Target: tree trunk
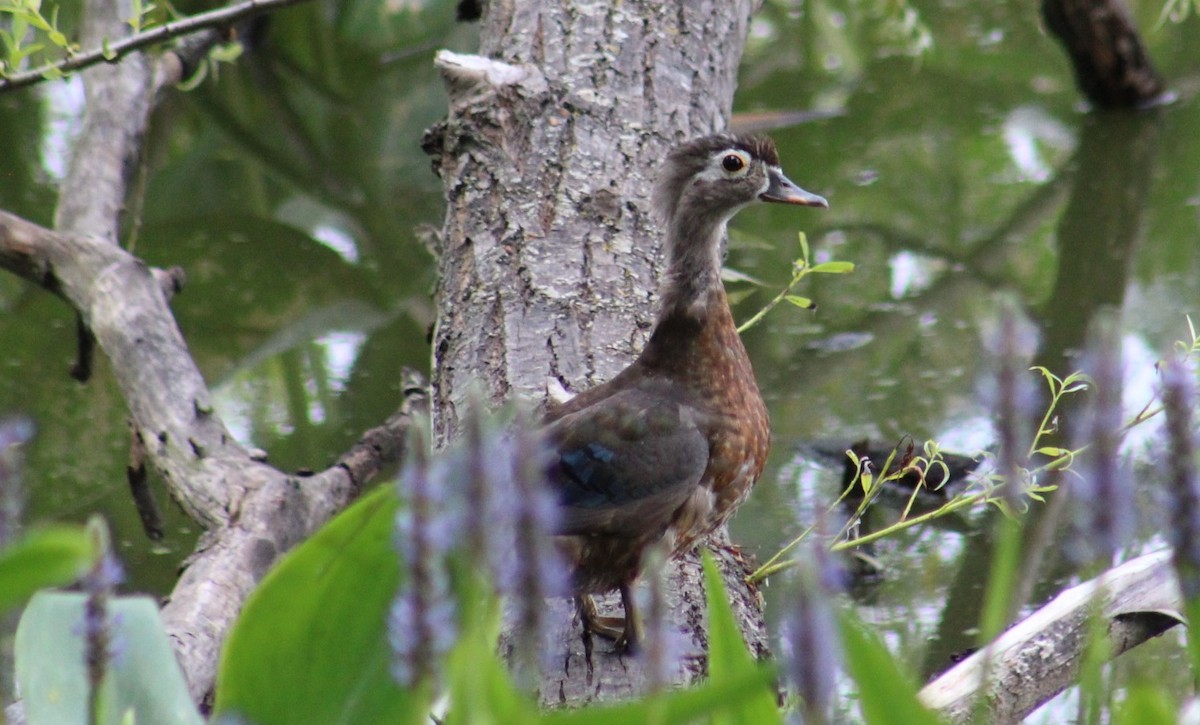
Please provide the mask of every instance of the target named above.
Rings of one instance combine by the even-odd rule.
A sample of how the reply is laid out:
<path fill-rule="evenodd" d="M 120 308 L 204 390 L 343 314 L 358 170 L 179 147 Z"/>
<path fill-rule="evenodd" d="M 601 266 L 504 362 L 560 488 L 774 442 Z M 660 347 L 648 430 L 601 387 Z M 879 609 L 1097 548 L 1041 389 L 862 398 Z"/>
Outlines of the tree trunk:
<path fill-rule="evenodd" d="M 448 207 L 444 226 L 435 245 L 439 274 L 432 396 L 435 433 L 442 443 L 455 434 L 460 409 L 475 385 L 483 384 L 492 402 L 518 397 L 542 399 L 549 381 L 578 392 L 608 379 L 629 363 L 648 337 L 661 268 L 661 233 L 650 212 L 648 199 L 653 180 L 671 145 L 726 127 L 752 6 L 751 0 L 705 2 L 644 0 L 624 3 L 519 0 L 487 3 L 481 31 L 481 57 L 442 53 L 438 58 L 450 95 L 450 116 L 427 134 L 425 146 L 443 180 Z M 542 683 L 543 702 L 575 704 L 624 696 L 637 692 L 637 667 L 597 645 L 593 669 L 584 666 L 577 622 L 557 639 L 562 670 L 547 673 Z M 677 622 L 704 652 L 703 597 L 695 554 L 673 565 L 668 576 Z M 767 653 L 759 596 L 744 584 L 744 563 L 725 542 L 716 548 L 753 652 Z M 704 670 L 702 658 L 681 679 L 689 681 Z M 715 539 L 728 542 L 724 530 Z"/>

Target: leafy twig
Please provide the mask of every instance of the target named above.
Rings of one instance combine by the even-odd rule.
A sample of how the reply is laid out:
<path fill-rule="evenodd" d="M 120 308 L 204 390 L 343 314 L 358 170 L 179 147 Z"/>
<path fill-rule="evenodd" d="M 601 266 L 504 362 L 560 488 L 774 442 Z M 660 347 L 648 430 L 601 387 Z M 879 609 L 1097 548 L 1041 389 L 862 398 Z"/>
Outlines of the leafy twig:
<path fill-rule="evenodd" d="M 816 273 L 841 274 L 852 272 L 855 266 L 852 262 L 831 261 L 811 266 L 809 259 L 809 249 L 805 233 L 801 232 L 799 238 L 801 249 L 801 257 L 793 262 L 793 273 L 791 281 L 769 302 L 753 316 L 736 329 L 739 334 L 752 327 L 763 319 L 775 306 L 784 301 L 805 309 L 814 309 L 815 305 L 812 300 L 791 294 L 791 292 L 802 279 L 808 275 Z"/>
<path fill-rule="evenodd" d="M 115 62 L 129 53 L 179 37 L 210 28 L 226 27 L 258 15 L 303 2 L 307 0 L 246 0 L 238 4 L 163 24 L 112 43 L 104 43 L 102 47 L 72 54 L 62 60 L 0 79 L 0 92 L 13 90 L 35 84 L 43 80 L 104 62 Z"/>

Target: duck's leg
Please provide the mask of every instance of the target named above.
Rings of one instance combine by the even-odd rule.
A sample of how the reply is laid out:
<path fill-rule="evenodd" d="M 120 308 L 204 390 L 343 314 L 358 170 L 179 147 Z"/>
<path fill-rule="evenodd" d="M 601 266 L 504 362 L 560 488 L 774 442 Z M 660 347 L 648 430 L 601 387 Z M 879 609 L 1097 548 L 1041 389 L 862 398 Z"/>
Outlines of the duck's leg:
<path fill-rule="evenodd" d="M 622 634 L 617 638 L 616 647 L 620 651 L 635 655 L 639 650 L 644 638 L 644 629 L 641 617 L 636 604 L 634 594 L 634 587 L 632 583 L 623 583 L 620 588 L 622 602 L 625 614 Z"/>

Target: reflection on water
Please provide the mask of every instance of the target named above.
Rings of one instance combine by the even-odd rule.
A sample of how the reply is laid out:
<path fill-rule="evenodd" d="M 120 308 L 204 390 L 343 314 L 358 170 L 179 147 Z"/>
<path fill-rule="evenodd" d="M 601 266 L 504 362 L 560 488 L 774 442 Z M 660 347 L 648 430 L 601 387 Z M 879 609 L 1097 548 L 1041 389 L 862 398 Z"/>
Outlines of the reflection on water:
<path fill-rule="evenodd" d="M 1040 33 L 1028 5 L 1012 1 L 980 7 L 948 3 L 916 18 L 871 17 L 859 4 L 769 2 L 755 22 L 736 106 L 760 126 L 776 119 L 809 120 L 772 130 L 786 167 L 833 206 L 806 229 L 815 258 L 855 261 L 852 276 L 814 276 L 799 293 L 818 301 L 817 312 L 780 308 L 746 337 L 774 421 L 775 451 L 765 478 L 734 522 L 734 538 L 768 555 L 820 512 L 838 489 L 839 470 L 801 452 L 814 441 L 937 439 L 946 447 L 970 453 L 990 445 L 989 414 L 978 393 L 986 362 L 980 335 L 1004 299 L 1015 299 L 1040 336 L 1035 361 L 1062 375 L 1073 370 L 1090 320 L 1100 308 L 1116 308 L 1123 330 L 1127 411 L 1139 407 L 1154 390 L 1153 362 L 1186 333 L 1185 314 L 1200 320 L 1200 160 L 1199 63 L 1190 44 L 1197 20 L 1147 34 L 1159 67 L 1182 92 L 1180 102 L 1146 115 L 1082 114 L 1060 49 Z M 420 132 L 443 114 L 444 102 L 429 52 L 378 65 L 381 54 L 424 43 L 471 51 L 473 27 L 451 27 L 449 2 L 404 8 L 372 28 L 342 26 L 317 40 L 303 29 L 325 20 L 313 13 L 277 18 L 269 42 L 196 93 L 175 95 L 155 118 L 138 252 L 154 265 L 183 265 L 190 284 L 172 304 L 230 430 L 286 469 L 325 467 L 362 431 L 384 419 L 399 401 L 400 367 L 427 367 L 433 276 L 424 228 L 440 221 L 440 186 L 419 149 Z M 135 588 L 165 592 L 196 534 L 181 514 L 168 510 L 168 537 L 155 549 L 143 537 L 123 479 L 128 446 L 124 405 L 104 369 L 83 389 L 65 375 L 73 353 L 73 321 L 63 304 L 0 276 L 0 413 L 23 413 L 38 425 L 25 467 L 31 517 L 80 519 L 98 508 L 111 519 Z M 859 592 L 859 605 L 915 670 L 929 676 L 971 643 L 990 549 L 988 513 L 972 512 L 942 526 L 919 528 L 879 542 L 872 552 L 885 568 L 882 580 Z M 0 157 L 6 158 L 0 206 L 42 222 L 51 219 L 63 137 L 71 125 L 70 85 L 0 97 Z M 739 215 L 729 265 L 768 286 L 732 281 L 743 320 L 769 298 L 797 254 L 795 218 L 764 206 Z M 1163 445 L 1154 422 L 1133 433 L 1126 447 L 1139 473 L 1140 549 L 1157 545 L 1154 489 Z M 1174 634 L 1116 665 L 1156 679 L 1176 681 Z M 1044 599 L 1074 574 L 1048 559 L 1034 592 Z M 880 527 L 899 514 L 882 505 L 869 523 Z M 768 589 L 772 618 L 779 608 L 777 585 Z"/>

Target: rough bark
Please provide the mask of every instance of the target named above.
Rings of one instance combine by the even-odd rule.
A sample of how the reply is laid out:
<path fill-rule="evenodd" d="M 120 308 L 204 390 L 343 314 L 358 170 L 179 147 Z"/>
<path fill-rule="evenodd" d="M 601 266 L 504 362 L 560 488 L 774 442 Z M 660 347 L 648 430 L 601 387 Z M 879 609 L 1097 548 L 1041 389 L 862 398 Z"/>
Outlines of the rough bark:
<path fill-rule="evenodd" d="M 1110 656 L 1115 657 L 1182 621 L 1182 603 L 1171 562 L 1171 551 L 1165 550 L 1134 559 L 1104 573 L 1101 577 L 1070 588 L 1000 636 L 990 647 L 980 650 L 923 688 L 919 694 L 922 702 L 956 723 L 973 722 L 977 714 L 987 723 L 1018 723 L 1042 704 L 1076 681 L 1089 639 L 1091 616 L 1097 611 L 1104 617 L 1111 647 Z M 979 709 L 981 696 L 986 704 Z"/>
<path fill-rule="evenodd" d="M 1063 44 L 1072 62 L 1078 85 L 1089 101 L 1099 108 L 1134 108 L 1147 106 L 1163 100 L 1165 88 L 1127 11 L 1120 0 L 1042 0 L 1042 11 L 1047 27 Z"/>
<path fill-rule="evenodd" d="M 479 57 L 443 53 L 438 58 L 450 95 L 450 117 L 429 132 L 425 144 L 444 183 L 448 208 L 436 249 L 439 277 L 432 406 L 436 433 L 443 442 L 454 434 L 460 407 L 481 383 L 494 402 L 518 396 L 541 399 L 549 382 L 578 392 L 609 378 L 629 363 L 648 335 L 658 286 L 661 234 L 647 203 L 653 179 L 669 147 L 682 140 L 726 127 L 752 2 L 553 2 L 518 0 L 486 4 Z M 560 671 L 546 673 L 541 689 L 543 702 L 571 704 L 628 696 L 640 686 L 636 666 L 598 644 L 593 669 L 583 666 L 578 624 L 559 633 Z M 695 651 L 704 652 L 703 597 L 696 557 L 674 563 L 668 576 L 677 624 L 691 636 Z M 751 649 L 766 653 L 759 596 L 745 585 L 743 567 L 733 548 L 716 546 Z M 688 682 L 705 669 L 698 658 L 680 679 Z M 618 608 L 611 597 L 602 606 Z"/>

